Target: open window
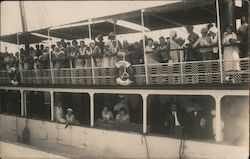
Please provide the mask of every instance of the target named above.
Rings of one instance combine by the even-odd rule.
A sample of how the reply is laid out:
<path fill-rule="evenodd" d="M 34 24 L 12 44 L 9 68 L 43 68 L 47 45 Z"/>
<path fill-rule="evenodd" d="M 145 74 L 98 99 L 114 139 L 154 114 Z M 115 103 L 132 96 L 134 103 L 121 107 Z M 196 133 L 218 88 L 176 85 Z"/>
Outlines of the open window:
<path fill-rule="evenodd" d="M 55 92 L 54 95 L 54 119 L 56 122 L 63 123 L 67 123 L 71 125 L 84 125 L 89 126 L 90 124 L 90 99 L 89 94 L 85 93 L 71 93 L 59 92 Z"/>
<path fill-rule="evenodd" d="M 197 95 L 193 96 L 187 95 L 149 95 L 147 101 L 148 105 L 148 115 L 149 133 L 167 135 L 173 137 L 179 138 L 186 137 L 184 138 L 203 139 L 209 139 L 213 138 L 213 132 L 212 123 L 213 117 L 210 112 L 215 109 L 215 103 L 214 99 L 210 96 L 203 96 Z"/>
<path fill-rule="evenodd" d="M 50 102 L 50 96 L 49 92 L 35 91 L 25 91 L 26 97 L 26 103 L 27 117 L 36 119 L 49 120 L 50 120 L 51 113 Z"/>
<path fill-rule="evenodd" d="M 98 93 L 94 95 L 95 117 L 95 123 L 96 127 L 104 128 L 108 129 L 121 130 L 129 131 L 142 132 L 142 119 L 143 113 L 142 98 L 140 95 L 136 94 L 108 94 Z"/>
<path fill-rule="evenodd" d="M 245 96 L 224 96 L 221 100 L 221 118 L 223 123 L 222 134 L 222 138 L 224 142 L 229 143 L 235 145 L 248 146 L 249 144 L 249 97 Z"/>
<path fill-rule="evenodd" d="M 20 91 L 12 90 L 0 90 L 0 106 L 1 114 L 7 113 L 6 114 L 21 116 L 21 96 Z"/>

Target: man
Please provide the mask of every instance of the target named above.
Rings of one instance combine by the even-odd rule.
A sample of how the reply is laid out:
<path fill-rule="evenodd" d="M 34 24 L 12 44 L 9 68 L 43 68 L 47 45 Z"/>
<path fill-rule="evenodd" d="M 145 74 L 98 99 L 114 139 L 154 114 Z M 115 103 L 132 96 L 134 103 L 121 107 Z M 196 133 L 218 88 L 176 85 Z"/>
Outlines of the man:
<path fill-rule="evenodd" d="M 249 54 L 248 53 L 248 27 L 249 26 L 247 22 L 247 19 L 244 15 L 241 19 L 241 25 L 238 30 L 237 33 L 238 31 L 238 38 L 240 41 L 240 57 L 248 57 Z"/>
<path fill-rule="evenodd" d="M 170 107 L 169 113 L 168 111 L 164 124 L 164 125 L 167 129 L 167 133 L 173 135 L 178 136 L 176 137 L 181 137 L 182 135 L 182 123 L 180 117 L 181 119 L 181 115 L 179 111 L 177 111 L 177 108 L 176 103 L 169 102 L 168 104 Z"/>
<path fill-rule="evenodd" d="M 169 52 L 169 48 L 168 48 L 164 37 L 162 35 L 159 39 L 160 44 L 157 48 L 157 58 L 158 56 L 161 60 L 160 62 L 164 63 L 168 63 L 171 58 Z"/>
<path fill-rule="evenodd" d="M 73 109 L 72 108 L 68 108 L 67 110 L 66 119 L 66 124 L 65 128 L 67 128 L 68 125 L 73 124 L 79 124 L 79 123 L 75 117 L 75 115 L 73 113 Z"/>
<path fill-rule="evenodd" d="M 186 58 L 187 61 L 195 61 L 200 60 L 200 56 L 199 55 L 196 51 L 196 50 L 191 48 L 193 48 L 193 45 L 199 38 L 198 34 L 193 31 L 193 27 L 192 25 L 188 25 L 187 27 L 186 25 L 186 29 L 189 34 L 188 39 L 189 43 L 186 45 L 187 49 Z"/>

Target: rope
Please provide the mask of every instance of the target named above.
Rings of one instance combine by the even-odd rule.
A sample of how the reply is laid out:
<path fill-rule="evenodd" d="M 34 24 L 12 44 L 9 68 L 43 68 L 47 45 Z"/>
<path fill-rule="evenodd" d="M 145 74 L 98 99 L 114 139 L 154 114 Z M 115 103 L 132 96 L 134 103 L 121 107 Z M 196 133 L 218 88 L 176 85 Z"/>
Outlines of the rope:
<path fill-rule="evenodd" d="M 143 133 L 142 138 L 144 138 L 145 143 L 146 147 L 147 157 L 147 159 L 150 159 L 149 150 L 148 149 L 148 145 L 146 137 L 145 133 L 144 135 Z M 143 141 L 142 142 L 143 144 Z"/>

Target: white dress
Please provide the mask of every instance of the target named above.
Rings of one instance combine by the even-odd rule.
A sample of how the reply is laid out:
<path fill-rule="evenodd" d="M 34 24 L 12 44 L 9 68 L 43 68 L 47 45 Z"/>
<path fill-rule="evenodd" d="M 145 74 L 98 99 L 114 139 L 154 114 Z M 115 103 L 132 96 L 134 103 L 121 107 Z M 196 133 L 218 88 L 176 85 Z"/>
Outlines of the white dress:
<path fill-rule="evenodd" d="M 223 63 L 224 71 L 240 71 L 240 63 L 239 50 L 238 46 L 234 46 L 236 45 L 232 46 L 225 46 L 224 49 L 223 59 L 224 61 Z M 233 33 L 224 36 L 222 42 L 223 45 L 227 45 L 232 44 L 229 41 L 229 39 L 233 39 L 237 40 L 237 38 L 236 34 L 232 32 Z"/>

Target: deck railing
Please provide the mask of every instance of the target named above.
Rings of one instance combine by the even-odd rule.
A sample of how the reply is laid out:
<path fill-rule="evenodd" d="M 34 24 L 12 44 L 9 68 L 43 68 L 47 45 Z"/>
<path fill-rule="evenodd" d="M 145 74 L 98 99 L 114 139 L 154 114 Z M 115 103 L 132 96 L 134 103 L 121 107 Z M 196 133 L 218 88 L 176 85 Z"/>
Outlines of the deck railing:
<path fill-rule="evenodd" d="M 220 71 L 220 60 L 200 61 L 185 62 L 173 63 L 166 63 L 148 64 L 147 66 L 148 76 L 146 77 L 144 64 L 140 65 L 133 65 L 132 68 L 134 75 L 133 84 L 138 85 L 146 85 L 146 78 L 148 78 L 148 82 L 150 85 L 171 84 L 197 84 L 201 83 L 205 84 L 212 83 L 226 83 L 227 76 L 234 79 L 233 83 L 245 83 L 250 82 L 250 77 L 249 58 L 240 58 L 240 70 L 236 71 L 225 71 L 224 64 L 227 62 L 233 62 L 222 60 L 222 74 Z M 94 67 L 94 72 L 91 67 L 86 67 L 81 69 L 77 68 L 48 69 L 36 70 L 24 70 L 21 72 L 22 76 L 21 84 L 54 84 L 58 85 L 62 84 L 85 85 L 117 85 L 115 75 L 115 67 Z M 10 84 L 10 76 L 8 71 L 0 71 L 0 84 Z M 53 71 L 53 81 L 51 75 L 52 75 L 51 71 Z"/>

